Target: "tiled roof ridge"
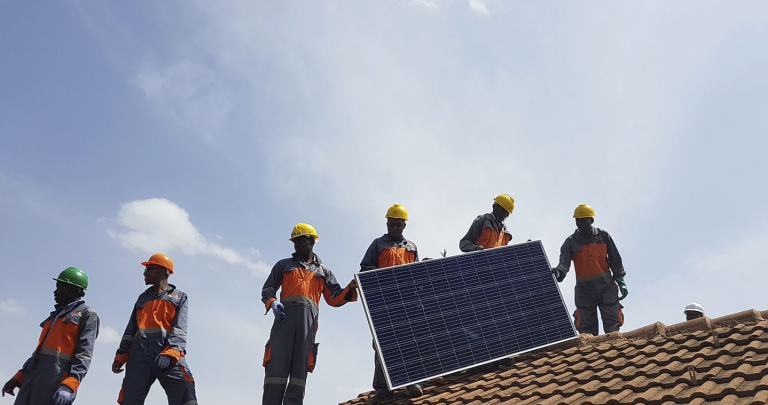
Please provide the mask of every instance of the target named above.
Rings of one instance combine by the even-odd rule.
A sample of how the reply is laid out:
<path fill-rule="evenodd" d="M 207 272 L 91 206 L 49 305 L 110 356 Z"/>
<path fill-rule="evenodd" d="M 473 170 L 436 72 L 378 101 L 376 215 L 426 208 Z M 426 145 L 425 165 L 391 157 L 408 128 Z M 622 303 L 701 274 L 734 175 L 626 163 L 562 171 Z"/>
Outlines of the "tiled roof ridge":
<path fill-rule="evenodd" d="M 667 326 L 658 322 L 627 332 L 618 332 L 597 336 L 583 334 L 570 340 L 529 353 L 431 380 L 425 389 L 425 396 L 414 402 L 402 402 L 430 405 L 464 403 L 485 403 L 558 404 L 575 401 L 586 404 L 618 403 L 628 399 L 631 403 L 710 403 L 716 393 L 722 399 L 734 404 L 749 399 L 768 398 L 768 368 L 765 361 L 768 351 L 768 311 L 749 310 L 717 318 L 701 318 Z M 372 394 L 368 391 L 349 403 L 356 403 Z"/>

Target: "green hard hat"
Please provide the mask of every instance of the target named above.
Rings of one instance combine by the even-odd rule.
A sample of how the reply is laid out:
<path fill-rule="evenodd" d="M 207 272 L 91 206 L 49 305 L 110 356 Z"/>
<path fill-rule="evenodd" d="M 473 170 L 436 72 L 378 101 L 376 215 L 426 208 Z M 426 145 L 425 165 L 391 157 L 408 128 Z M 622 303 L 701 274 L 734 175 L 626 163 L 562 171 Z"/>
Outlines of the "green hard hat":
<path fill-rule="evenodd" d="M 62 282 L 78 287 L 82 288 L 86 290 L 88 286 L 88 276 L 83 272 L 79 269 L 74 267 L 69 267 L 62 271 L 58 277 L 53 279 L 53 280 Z"/>

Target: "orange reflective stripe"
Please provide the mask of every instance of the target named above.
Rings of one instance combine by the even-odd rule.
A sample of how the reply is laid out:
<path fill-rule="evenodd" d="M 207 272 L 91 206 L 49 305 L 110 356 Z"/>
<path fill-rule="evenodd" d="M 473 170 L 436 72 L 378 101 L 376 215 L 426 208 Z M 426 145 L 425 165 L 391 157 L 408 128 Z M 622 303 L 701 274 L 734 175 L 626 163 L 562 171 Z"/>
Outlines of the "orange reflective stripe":
<path fill-rule="evenodd" d="M 265 353 L 263 358 L 263 362 L 262 366 L 265 367 L 270 360 L 271 358 L 271 344 L 272 343 L 268 342 L 265 349 Z"/>
<path fill-rule="evenodd" d="M 378 268 L 385 268 L 404 264 L 413 263 L 415 259 L 415 253 L 406 249 L 407 248 L 393 246 L 380 252 L 378 260 Z"/>
<path fill-rule="evenodd" d="M 577 278 L 583 278 L 592 277 L 609 271 L 609 266 L 606 258 L 607 256 L 607 248 L 605 244 L 596 244 L 594 243 L 583 246 L 579 252 L 575 252 L 572 257 Z"/>
<path fill-rule="evenodd" d="M 60 352 L 68 356 L 73 356 L 77 344 L 79 333 L 79 324 L 64 322 L 64 318 L 59 318 L 52 326 L 50 331 L 44 344 L 45 345 L 39 349 L 49 349 L 45 351 L 49 353 L 52 351 Z"/>
<path fill-rule="evenodd" d="M 268 314 L 271 308 L 271 306 L 272 302 L 276 301 L 276 297 L 275 299 L 274 297 L 269 299 L 268 300 L 265 305 L 266 309 L 265 315 Z"/>
<path fill-rule="evenodd" d="M 13 376 L 13 377 L 18 383 L 20 386 L 23 382 L 24 378 L 24 373 L 20 371 Z"/>
<path fill-rule="evenodd" d="M 187 382 L 190 382 L 194 384 L 194 379 L 189 376 L 186 372 L 185 368 L 183 366 L 179 365 L 180 370 L 184 377 Z"/>
<path fill-rule="evenodd" d="M 172 349 L 168 346 L 166 346 L 164 350 L 159 353 L 160 355 L 164 355 L 172 357 L 174 362 L 178 362 L 180 358 L 184 356 L 184 354 L 178 350 Z"/>
<path fill-rule="evenodd" d="M 117 401 L 118 404 L 122 404 L 124 396 L 124 381 L 122 385 L 121 383 L 121 387 Z"/>
<path fill-rule="evenodd" d="M 68 373 L 63 374 L 65 377 L 62 382 L 61 385 L 65 385 L 72 389 L 74 393 L 75 392 L 76 392 L 79 387 L 80 383 L 80 381 L 79 381 L 73 377 L 67 377 Z"/>
<path fill-rule="evenodd" d="M 119 361 L 120 363 L 125 364 L 128 360 L 130 354 L 130 350 L 129 352 L 122 354 L 116 354 L 115 358 L 114 359 L 115 361 Z"/>
<path fill-rule="evenodd" d="M 176 307 L 172 302 L 161 299 L 146 302 L 144 307 L 137 310 L 136 320 L 139 329 L 146 329 L 161 328 L 167 331 L 171 331 L 173 326 L 172 324 L 176 314 Z"/>

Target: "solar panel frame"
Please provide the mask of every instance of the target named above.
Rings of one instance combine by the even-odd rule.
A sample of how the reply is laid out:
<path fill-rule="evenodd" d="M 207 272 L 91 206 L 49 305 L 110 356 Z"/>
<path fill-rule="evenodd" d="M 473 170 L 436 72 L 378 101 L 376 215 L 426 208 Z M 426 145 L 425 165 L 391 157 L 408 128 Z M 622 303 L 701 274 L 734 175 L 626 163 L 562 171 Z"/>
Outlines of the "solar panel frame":
<path fill-rule="evenodd" d="M 561 304 L 566 311 L 566 316 L 570 324 L 573 335 L 569 337 L 508 354 L 498 357 L 450 370 L 436 375 L 432 375 L 394 386 L 381 349 L 376 352 L 382 366 L 387 384 L 390 389 L 395 389 L 469 369 L 481 365 L 486 364 L 506 358 L 558 344 L 572 339 L 578 336 L 578 333 L 569 314 L 561 291 L 554 275 L 551 275 L 553 281 Z M 375 330 L 365 294 L 363 283 L 360 279 L 361 274 L 368 275 L 375 272 L 391 272 L 399 268 L 412 266 L 418 263 L 407 264 L 372 270 L 354 274 L 354 276 L 358 284 L 360 298 L 362 302 L 367 321 L 376 346 L 380 348 L 379 337 Z M 547 271 L 552 268 L 542 242 L 537 240 L 518 244 L 495 248 L 492 250 L 518 248 L 525 245 L 538 244 L 546 262 Z M 465 257 L 469 255 L 483 254 L 491 249 L 480 251 L 470 252 L 459 255 L 435 259 L 433 259 L 426 263 L 434 264 L 436 262 L 448 259 L 455 260 L 460 257 Z M 410 273 L 412 277 L 414 273 Z"/>

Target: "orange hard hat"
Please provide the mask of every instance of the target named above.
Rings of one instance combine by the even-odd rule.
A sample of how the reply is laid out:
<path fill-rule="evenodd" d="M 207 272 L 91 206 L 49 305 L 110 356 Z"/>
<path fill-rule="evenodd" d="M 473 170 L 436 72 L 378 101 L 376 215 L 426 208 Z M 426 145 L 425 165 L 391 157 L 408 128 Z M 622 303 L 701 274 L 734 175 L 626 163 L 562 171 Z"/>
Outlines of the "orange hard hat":
<path fill-rule="evenodd" d="M 173 262 L 166 254 L 156 253 L 151 256 L 148 261 L 141 263 L 141 265 L 146 266 L 150 264 L 158 265 L 163 267 L 167 269 L 172 275 L 174 271 L 174 267 Z"/>

